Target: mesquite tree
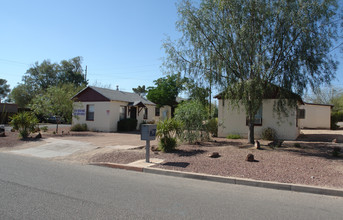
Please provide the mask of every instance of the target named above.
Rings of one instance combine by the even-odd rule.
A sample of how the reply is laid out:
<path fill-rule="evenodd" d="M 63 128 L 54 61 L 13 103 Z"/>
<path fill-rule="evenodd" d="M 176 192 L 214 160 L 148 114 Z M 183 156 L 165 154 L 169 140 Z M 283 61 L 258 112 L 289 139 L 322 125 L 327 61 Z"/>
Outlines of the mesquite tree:
<path fill-rule="evenodd" d="M 337 63 L 330 53 L 337 36 L 337 24 L 339 20 L 337 1 L 332 0 L 203 0 L 197 5 L 188 0 L 184 0 L 178 6 L 179 20 L 177 24 L 178 30 L 182 33 L 182 37 L 177 41 L 166 40 L 163 45 L 167 53 L 167 57 L 164 64 L 169 71 L 181 72 L 194 79 L 212 82 L 234 106 L 243 106 L 249 120 L 249 142 L 254 143 L 254 119 L 263 99 L 271 90 L 277 91 L 278 101 L 274 109 L 287 115 L 287 106 L 296 105 L 288 96 L 294 94 L 302 95 L 304 90 L 309 86 L 315 87 L 323 83 L 329 83 L 335 74 Z"/>

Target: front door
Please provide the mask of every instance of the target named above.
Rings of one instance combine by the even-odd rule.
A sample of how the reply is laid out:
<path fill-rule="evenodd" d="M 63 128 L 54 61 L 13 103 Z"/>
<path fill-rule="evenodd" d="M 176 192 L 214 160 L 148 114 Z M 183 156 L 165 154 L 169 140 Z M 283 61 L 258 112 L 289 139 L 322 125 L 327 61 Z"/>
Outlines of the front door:
<path fill-rule="evenodd" d="M 135 107 L 131 107 L 130 110 L 130 118 L 135 119 L 137 118 L 137 108 Z"/>

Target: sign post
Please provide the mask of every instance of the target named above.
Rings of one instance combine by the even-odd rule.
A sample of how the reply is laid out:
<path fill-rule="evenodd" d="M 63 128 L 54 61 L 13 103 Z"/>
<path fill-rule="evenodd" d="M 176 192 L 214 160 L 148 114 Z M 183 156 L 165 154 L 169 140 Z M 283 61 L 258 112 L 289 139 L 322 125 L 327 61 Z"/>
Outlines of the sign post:
<path fill-rule="evenodd" d="M 149 163 L 150 163 L 150 140 L 155 140 L 156 136 L 156 133 L 157 125 L 153 124 L 142 124 L 141 127 L 141 140 L 146 140 L 146 162 Z"/>

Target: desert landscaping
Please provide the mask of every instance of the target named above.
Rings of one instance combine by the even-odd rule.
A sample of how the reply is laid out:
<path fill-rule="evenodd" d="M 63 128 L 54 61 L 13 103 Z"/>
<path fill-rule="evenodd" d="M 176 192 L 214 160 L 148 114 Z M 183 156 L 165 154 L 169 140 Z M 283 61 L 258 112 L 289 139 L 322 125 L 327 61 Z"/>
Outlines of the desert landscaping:
<path fill-rule="evenodd" d="M 151 142 L 151 157 L 162 159 L 162 163 L 151 166 L 158 168 L 182 171 L 243 178 L 276 182 L 301 184 L 334 188 L 343 188 L 343 151 L 334 154 L 334 149 L 342 149 L 343 137 L 342 130 L 302 130 L 302 133 L 296 141 L 284 141 L 280 147 L 267 146 L 271 141 L 260 140 L 261 149 L 256 149 L 255 145 L 247 144 L 247 139 L 239 139 L 213 138 L 208 142 L 200 142 L 193 145 L 181 144 L 172 153 L 164 153 L 157 150 L 157 140 Z M 53 133 L 53 127 L 46 132 L 42 132 L 42 139 L 35 139 L 36 134 L 25 140 L 19 140 L 17 132 L 6 132 L 6 137 L 0 137 L 0 151 L 9 151 L 17 149 L 42 145 L 48 138 L 71 140 L 83 142 L 96 146 L 95 149 L 80 153 L 74 153 L 69 156 L 50 158 L 54 160 L 74 162 L 85 164 L 97 162 L 106 162 L 122 164 L 127 164 L 145 158 L 145 141 L 140 141 L 140 133 L 112 133 L 90 132 L 71 132 L 68 127 L 61 127 L 58 134 Z M 246 161 L 247 154 L 254 154 L 254 162 Z"/>

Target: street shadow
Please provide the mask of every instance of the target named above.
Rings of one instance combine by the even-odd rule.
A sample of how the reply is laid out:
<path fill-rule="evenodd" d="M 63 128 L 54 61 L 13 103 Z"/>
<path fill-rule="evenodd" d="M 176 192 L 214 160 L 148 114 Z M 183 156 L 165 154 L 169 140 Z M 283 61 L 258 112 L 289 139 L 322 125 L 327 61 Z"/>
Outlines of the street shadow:
<path fill-rule="evenodd" d="M 167 163 L 163 163 L 160 165 L 169 166 L 177 167 L 186 168 L 188 166 L 189 166 L 190 163 L 186 162 L 165 162 Z"/>

